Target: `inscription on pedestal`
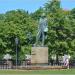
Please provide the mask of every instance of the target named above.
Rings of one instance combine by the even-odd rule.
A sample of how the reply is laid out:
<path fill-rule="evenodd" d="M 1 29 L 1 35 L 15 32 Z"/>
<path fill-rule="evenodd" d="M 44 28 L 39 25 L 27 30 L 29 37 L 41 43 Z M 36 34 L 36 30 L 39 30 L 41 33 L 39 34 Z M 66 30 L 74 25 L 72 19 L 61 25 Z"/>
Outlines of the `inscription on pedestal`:
<path fill-rule="evenodd" d="M 34 64 L 47 64 L 48 62 L 48 47 L 32 47 L 31 56 L 31 63 Z"/>

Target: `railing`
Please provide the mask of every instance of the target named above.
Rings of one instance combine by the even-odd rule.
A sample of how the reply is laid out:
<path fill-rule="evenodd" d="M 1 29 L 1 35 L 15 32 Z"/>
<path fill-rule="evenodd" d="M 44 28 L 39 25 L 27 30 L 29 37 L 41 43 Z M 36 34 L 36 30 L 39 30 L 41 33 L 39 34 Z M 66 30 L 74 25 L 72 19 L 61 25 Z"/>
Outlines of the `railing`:
<path fill-rule="evenodd" d="M 16 60 L 0 60 L 0 69 L 15 69 L 16 68 Z M 30 60 L 18 60 L 18 64 L 17 62 L 18 65 L 17 66 L 24 66 L 31 65 L 31 64 Z"/>
<path fill-rule="evenodd" d="M 16 67 L 16 60 L 0 60 L 0 69 L 15 69 Z M 31 65 L 31 61 L 29 60 L 18 60 L 18 66 L 24 66 L 22 67 L 26 66 L 30 66 Z M 57 66 L 55 65 L 59 66 L 63 66 L 62 60 L 61 62 L 60 60 L 58 64 L 57 65 L 56 61 L 49 61 L 48 65 L 53 66 Z M 70 60 L 69 64 L 70 68 L 75 68 L 75 60 Z"/>
<path fill-rule="evenodd" d="M 11 61 L 1 60 L 0 61 L 0 69 L 8 69 L 12 68 L 12 66 Z"/>
<path fill-rule="evenodd" d="M 69 61 L 70 68 L 75 68 L 75 58 L 74 60 L 70 60 L 70 63 Z"/>

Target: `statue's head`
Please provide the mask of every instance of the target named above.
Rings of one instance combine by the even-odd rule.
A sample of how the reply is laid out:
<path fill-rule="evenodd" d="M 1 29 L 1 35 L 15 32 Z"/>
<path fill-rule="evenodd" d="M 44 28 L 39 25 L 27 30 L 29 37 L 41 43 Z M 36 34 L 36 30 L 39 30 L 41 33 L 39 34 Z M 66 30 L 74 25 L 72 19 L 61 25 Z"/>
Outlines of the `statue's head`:
<path fill-rule="evenodd" d="M 46 17 L 45 13 L 44 12 L 41 16 L 42 18 Z"/>

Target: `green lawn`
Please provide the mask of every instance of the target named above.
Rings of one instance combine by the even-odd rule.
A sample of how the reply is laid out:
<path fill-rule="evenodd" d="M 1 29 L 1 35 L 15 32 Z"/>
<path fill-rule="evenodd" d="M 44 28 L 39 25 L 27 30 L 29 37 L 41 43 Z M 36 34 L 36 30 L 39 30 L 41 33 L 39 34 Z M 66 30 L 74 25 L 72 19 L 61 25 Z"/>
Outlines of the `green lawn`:
<path fill-rule="evenodd" d="M 11 75 L 27 75 L 27 74 L 31 75 L 35 74 L 36 75 L 44 75 L 42 74 L 47 75 L 55 75 L 53 74 L 62 75 L 66 75 L 64 74 L 70 75 L 74 74 L 75 75 L 75 69 L 68 69 L 70 70 L 64 69 L 66 70 L 0 70 L 0 75 L 7 75 L 5 74 L 9 75 L 13 74 Z"/>

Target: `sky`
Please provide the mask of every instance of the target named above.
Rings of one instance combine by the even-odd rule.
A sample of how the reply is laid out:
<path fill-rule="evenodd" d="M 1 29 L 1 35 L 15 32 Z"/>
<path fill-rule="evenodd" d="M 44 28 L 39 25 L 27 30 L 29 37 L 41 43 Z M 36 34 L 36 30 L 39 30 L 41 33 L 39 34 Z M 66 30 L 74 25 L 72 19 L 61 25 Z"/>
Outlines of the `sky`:
<path fill-rule="evenodd" d="M 39 7 L 43 7 L 46 2 L 50 0 L 0 0 L 0 13 L 5 13 L 7 11 L 19 9 L 23 9 L 27 11 L 28 9 L 29 12 L 33 12 L 37 10 Z M 70 10 L 74 8 L 75 6 L 75 0 L 61 0 L 61 7 L 64 9 Z"/>

